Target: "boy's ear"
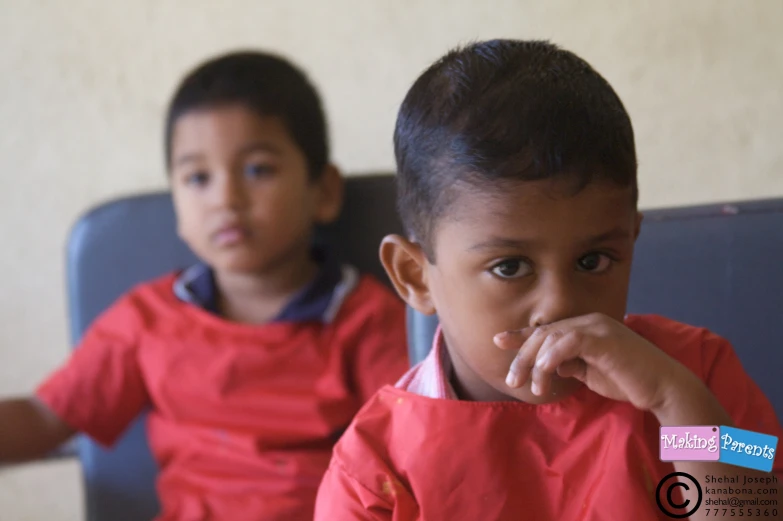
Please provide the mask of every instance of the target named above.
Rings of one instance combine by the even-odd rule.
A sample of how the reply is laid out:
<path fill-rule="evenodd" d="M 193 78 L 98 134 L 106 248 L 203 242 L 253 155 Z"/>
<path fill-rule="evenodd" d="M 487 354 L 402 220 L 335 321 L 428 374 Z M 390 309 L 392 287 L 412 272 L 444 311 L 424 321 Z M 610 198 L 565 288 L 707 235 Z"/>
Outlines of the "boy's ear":
<path fill-rule="evenodd" d="M 315 182 L 317 185 L 317 193 L 316 197 L 314 219 L 317 224 L 328 224 L 333 222 L 339 217 L 343 202 L 344 182 L 342 174 L 336 166 L 332 164 L 328 164 L 325 168 L 319 179 Z"/>
<path fill-rule="evenodd" d="M 410 306 L 425 315 L 431 315 L 436 312 L 430 294 L 427 282 L 427 274 L 426 265 L 428 261 L 420 246 L 399 235 L 387 235 L 382 241 L 380 248 L 380 259 L 391 281 L 400 297 Z"/>
<path fill-rule="evenodd" d="M 644 216 L 642 212 L 636 211 L 635 223 L 634 236 L 634 240 L 638 239 L 641 229 L 641 225 L 643 221 Z"/>

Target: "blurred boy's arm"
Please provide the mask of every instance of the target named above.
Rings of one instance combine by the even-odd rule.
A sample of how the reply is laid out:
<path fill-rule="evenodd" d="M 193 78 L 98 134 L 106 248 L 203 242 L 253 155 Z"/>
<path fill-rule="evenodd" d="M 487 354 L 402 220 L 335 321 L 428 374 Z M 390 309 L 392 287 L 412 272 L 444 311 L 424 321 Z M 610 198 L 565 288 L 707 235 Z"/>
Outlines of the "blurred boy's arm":
<path fill-rule="evenodd" d="M 95 320 L 68 358 L 37 387 L 28 410 L 29 421 L 47 425 L 63 422 L 75 431 L 83 433 L 104 447 L 111 447 L 130 424 L 150 403 L 149 397 L 138 354 L 139 338 L 144 332 L 143 313 L 147 312 L 139 295 L 131 292 L 109 308 Z"/>
<path fill-rule="evenodd" d="M 0 400 L 0 463 L 6 463 L 27 461 L 41 457 L 55 449 L 74 435 L 75 431 L 35 397 Z"/>

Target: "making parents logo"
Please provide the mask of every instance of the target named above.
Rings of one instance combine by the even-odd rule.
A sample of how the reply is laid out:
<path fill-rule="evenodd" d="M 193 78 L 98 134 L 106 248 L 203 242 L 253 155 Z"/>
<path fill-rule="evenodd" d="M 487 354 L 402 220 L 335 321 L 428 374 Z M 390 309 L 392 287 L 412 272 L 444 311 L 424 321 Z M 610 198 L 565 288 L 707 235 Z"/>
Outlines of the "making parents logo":
<path fill-rule="evenodd" d="M 774 436 L 726 426 L 689 426 L 667 427 L 660 428 L 660 459 L 667 462 L 684 461 L 715 461 L 767 472 L 771 472 L 778 442 L 778 438 Z"/>

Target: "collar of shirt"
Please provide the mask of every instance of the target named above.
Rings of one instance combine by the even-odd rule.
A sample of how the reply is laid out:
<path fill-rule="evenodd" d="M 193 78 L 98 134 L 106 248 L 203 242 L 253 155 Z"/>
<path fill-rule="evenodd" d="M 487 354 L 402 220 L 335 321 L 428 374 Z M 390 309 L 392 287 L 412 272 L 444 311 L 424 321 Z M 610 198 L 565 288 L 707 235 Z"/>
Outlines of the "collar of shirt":
<path fill-rule="evenodd" d="M 434 336 L 432 349 L 424 360 L 402 377 L 395 387 L 429 398 L 438 399 L 459 400 L 450 382 L 453 368 L 443 337 L 441 328 L 439 325 Z"/>
<path fill-rule="evenodd" d="M 310 283 L 295 294 L 272 322 L 300 322 L 316 320 L 328 323 L 332 321 L 345 297 L 358 282 L 358 272 L 351 266 L 343 266 L 324 249 L 316 249 L 313 256 L 320 265 L 317 275 Z M 204 263 L 199 263 L 183 271 L 176 279 L 173 285 L 173 291 L 180 300 L 199 307 L 214 314 L 219 314 L 217 289 L 213 269 Z"/>

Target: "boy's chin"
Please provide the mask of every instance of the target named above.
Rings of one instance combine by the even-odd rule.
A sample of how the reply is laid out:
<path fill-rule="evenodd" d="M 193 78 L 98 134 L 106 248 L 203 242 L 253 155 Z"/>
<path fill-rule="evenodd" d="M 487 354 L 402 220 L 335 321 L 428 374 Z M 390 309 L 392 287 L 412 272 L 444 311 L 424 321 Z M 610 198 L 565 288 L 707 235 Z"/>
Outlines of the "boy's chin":
<path fill-rule="evenodd" d="M 215 272 L 227 274 L 244 275 L 263 273 L 267 267 L 263 260 L 257 258 L 252 256 L 240 255 L 225 255 L 214 259 L 212 262 L 208 261 L 207 262 Z"/>

